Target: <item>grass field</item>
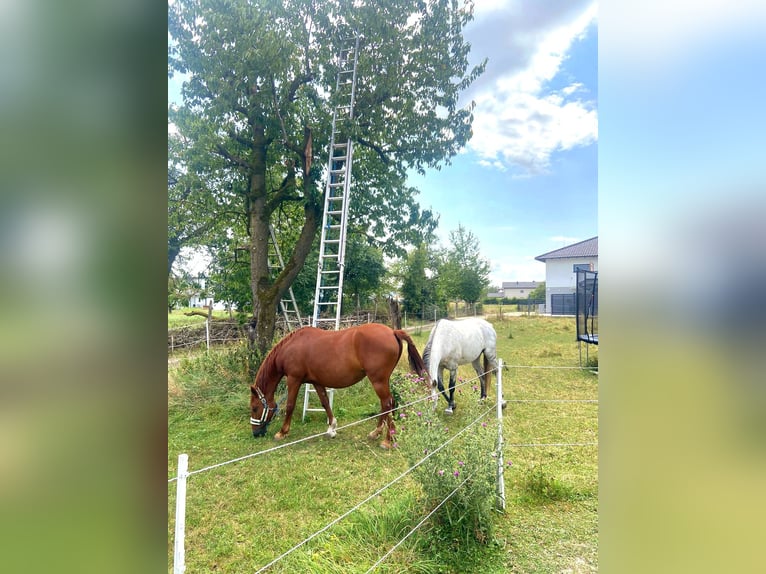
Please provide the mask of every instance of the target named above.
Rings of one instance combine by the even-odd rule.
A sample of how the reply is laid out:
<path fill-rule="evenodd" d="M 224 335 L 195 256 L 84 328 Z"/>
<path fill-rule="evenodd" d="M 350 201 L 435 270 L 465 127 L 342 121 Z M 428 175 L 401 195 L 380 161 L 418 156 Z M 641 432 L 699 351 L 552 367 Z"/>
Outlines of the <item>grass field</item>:
<path fill-rule="evenodd" d="M 182 308 L 178 309 L 173 309 L 171 313 L 168 314 L 168 328 L 171 329 L 191 325 L 204 324 L 206 320 L 205 317 L 198 315 L 186 315 L 185 313 L 192 311 L 197 311 L 206 312 L 206 309 L 196 308 L 198 309 L 186 308 Z M 213 317 L 221 319 L 225 319 L 229 318 L 229 313 L 226 311 L 213 310 Z"/>
<path fill-rule="evenodd" d="M 509 367 L 503 373 L 503 395 L 509 402 L 504 414 L 504 459 L 512 464 L 505 469 L 506 511 L 496 514 L 492 539 L 482 544 L 429 544 L 428 523 L 398 548 L 375 572 L 513 573 L 596 572 L 598 539 L 598 448 L 598 404 L 593 402 L 548 402 L 598 399 L 598 376 L 578 369 L 531 369 L 518 366 L 578 367 L 578 353 L 573 318 L 511 317 L 494 325 L 498 334 L 498 354 Z M 383 451 L 366 436 L 375 423 L 368 421 L 340 431 L 336 439 L 319 438 L 192 476 L 188 478 L 186 550 L 187 572 L 254 572 L 339 516 L 402 473 L 408 466 L 400 450 Z M 175 477 L 178 453 L 188 453 L 190 471 L 273 447 L 278 422 L 271 425 L 267 439 L 253 439 L 248 422 L 248 387 L 240 352 L 183 360 L 168 372 L 168 478 Z M 407 477 L 270 568 L 268 572 L 364 573 L 425 515 L 417 482 Z M 336 392 L 334 410 L 341 426 L 378 413 L 379 402 L 370 385 L 364 382 Z M 302 393 L 288 441 L 324 432 L 326 423 L 323 413 L 311 413 L 301 422 Z M 448 426 L 457 429 L 466 422 L 461 415 L 460 403 L 477 399 L 468 384 L 457 398 L 456 415 L 440 415 Z M 175 483 L 168 486 L 168 570 L 172 571 Z M 469 364 L 460 368 L 459 375 L 468 380 L 476 377 Z M 421 352 L 429 332 L 412 333 Z M 577 442 L 587 446 L 517 446 Z M 404 357 L 399 368 L 406 371 Z"/>

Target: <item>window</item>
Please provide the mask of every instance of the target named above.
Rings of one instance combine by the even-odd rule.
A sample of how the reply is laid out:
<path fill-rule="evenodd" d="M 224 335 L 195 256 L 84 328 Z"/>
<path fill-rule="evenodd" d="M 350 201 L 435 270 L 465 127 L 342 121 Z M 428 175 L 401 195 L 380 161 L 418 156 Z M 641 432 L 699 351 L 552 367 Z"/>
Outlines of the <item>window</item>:
<path fill-rule="evenodd" d="M 586 264 L 574 264 L 573 267 L 573 272 L 575 273 L 578 271 L 592 271 L 592 264 L 588 263 L 584 263 Z"/>

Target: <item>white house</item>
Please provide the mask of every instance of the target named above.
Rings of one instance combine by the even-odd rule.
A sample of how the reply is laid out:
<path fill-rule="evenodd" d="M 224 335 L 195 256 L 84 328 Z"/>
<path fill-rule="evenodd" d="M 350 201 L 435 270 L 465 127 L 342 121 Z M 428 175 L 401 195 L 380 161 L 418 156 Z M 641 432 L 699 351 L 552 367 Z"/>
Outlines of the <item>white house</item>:
<path fill-rule="evenodd" d="M 208 306 L 212 306 L 214 310 L 224 310 L 226 307 L 223 302 L 216 302 L 213 297 L 207 296 L 203 297 L 202 295 L 206 289 L 207 277 L 200 275 L 192 281 L 197 289 L 190 297 L 189 302 L 189 306 L 193 308 L 202 308 Z"/>
<path fill-rule="evenodd" d="M 594 237 L 535 257 L 536 260 L 543 262 L 546 266 L 546 308 L 550 314 L 575 314 L 576 272 L 579 269 L 598 271 L 598 237 Z"/>
<path fill-rule="evenodd" d="M 525 282 L 514 281 L 516 282 L 502 282 L 502 292 L 504 297 L 510 299 L 515 297 L 521 299 L 528 298 L 530 293 L 536 289 L 538 285 L 537 281 Z"/>

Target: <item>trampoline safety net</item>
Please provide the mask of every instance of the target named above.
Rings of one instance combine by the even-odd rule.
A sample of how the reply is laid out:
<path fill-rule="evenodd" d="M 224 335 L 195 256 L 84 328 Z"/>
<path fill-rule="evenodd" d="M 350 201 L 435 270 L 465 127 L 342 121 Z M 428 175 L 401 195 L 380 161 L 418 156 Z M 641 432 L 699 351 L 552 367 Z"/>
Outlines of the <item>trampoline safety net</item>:
<path fill-rule="evenodd" d="M 598 272 L 583 270 L 577 270 L 576 297 L 576 312 L 577 340 L 593 344 L 598 344 Z"/>

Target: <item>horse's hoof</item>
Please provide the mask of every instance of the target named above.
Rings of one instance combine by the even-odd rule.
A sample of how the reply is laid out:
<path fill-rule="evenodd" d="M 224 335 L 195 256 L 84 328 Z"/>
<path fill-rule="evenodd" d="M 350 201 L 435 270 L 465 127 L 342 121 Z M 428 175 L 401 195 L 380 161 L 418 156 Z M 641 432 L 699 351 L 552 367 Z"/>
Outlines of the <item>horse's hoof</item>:
<path fill-rule="evenodd" d="M 275 440 L 281 440 L 287 435 L 285 434 L 284 434 L 280 431 L 274 435 Z"/>
<path fill-rule="evenodd" d="M 331 438 L 335 438 L 337 434 L 336 430 L 337 426 L 337 420 L 333 419 L 332 423 L 329 426 L 327 431 L 327 435 Z"/>
<path fill-rule="evenodd" d="M 386 450 L 390 450 L 391 448 L 391 443 L 386 441 L 380 443 L 380 448 Z"/>
<path fill-rule="evenodd" d="M 454 412 L 452 407 L 447 407 L 444 412 L 451 415 Z"/>
<path fill-rule="evenodd" d="M 337 433 L 334 429 L 332 430 L 328 429 L 327 433 L 326 434 L 331 438 L 335 438 L 337 434 Z"/>

